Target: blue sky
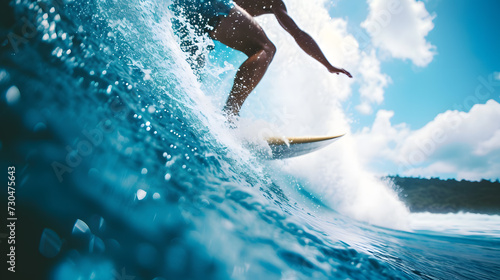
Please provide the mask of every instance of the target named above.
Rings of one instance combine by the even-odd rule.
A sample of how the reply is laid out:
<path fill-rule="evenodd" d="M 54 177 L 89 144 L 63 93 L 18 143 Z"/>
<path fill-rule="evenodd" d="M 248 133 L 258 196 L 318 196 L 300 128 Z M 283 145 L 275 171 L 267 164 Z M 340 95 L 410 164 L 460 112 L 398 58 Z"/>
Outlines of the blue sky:
<path fill-rule="evenodd" d="M 488 179 L 495 180 L 500 178 L 500 15 L 500 1 L 494 0 L 471 1 L 461 0 L 450 1 L 436 0 L 333 0 L 329 14 L 334 18 L 343 18 L 347 23 L 347 30 L 360 45 L 359 50 L 368 53 L 372 52 L 376 62 L 380 63 L 380 69 L 364 74 L 362 68 L 358 70 L 358 82 L 352 88 L 354 93 L 344 106 L 352 121 L 352 129 L 358 142 L 361 155 L 373 171 L 382 174 L 398 174 L 406 176 L 453 178 L 473 180 Z M 393 13 L 388 7 L 392 1 L 402 5 L 403 9 Z M 383 93 L 369 95 L 377 90 Z M 383 27 L 377 29 L 377 24 Z"/>
<path fill-rule="evenodd" d="M 494 0 L 471 1 L 463 0 L 450 1 L 434 0 L 424 1 L 425 7 L 430 14 L 435 16 L 433 20 L 434 26 L 425 39 L 436 47 L 436 54 L 428 65 L 424 67 L 414 66 L 411 61 L 396 59 L 383 59 L 381 65 L 382 72 L 390 76 L 392 81 L 386 88 L 384 102 L 376 108 L 394 111 L 393 123 L 406 123 L 414 129 L 422 127 L 439 114 L 463 104 L 468 95 L 473 94 L 479 82 L 477 77 L 481 76 L 486 78 L 493 73 L 500 71 L 500 18 L 498 14 L 500 10 L 500 1 Z M 348 31 L 354 32 L 368 16 L 368 3 L 364 0 L 337 0 L 331 11 L 331 16 L 345 18 L 348 22 Z M 375 115 L 356 114 L 353 106 L 352 112 L 358 122 L 353 125 L 355 130 L 372 124 Z M 465 107 L 470 107 L 472 100 L 467 100 Z M 499 100 L 500 93 L 494 96 L 495 100 Z M 479 100 L 484 104 L 487 100 Z M 356 95 L 352 101 L 356 102 Z"/>

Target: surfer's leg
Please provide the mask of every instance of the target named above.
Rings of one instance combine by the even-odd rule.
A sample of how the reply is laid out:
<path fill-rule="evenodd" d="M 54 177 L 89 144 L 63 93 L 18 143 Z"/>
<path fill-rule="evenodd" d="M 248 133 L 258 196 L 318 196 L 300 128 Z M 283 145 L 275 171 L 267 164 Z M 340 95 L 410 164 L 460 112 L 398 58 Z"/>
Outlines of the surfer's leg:
<path fill-rule="evenodd" d="M 274 56 L 276 49 L 263 30 L 253 17 L 240 7 L 235 5 L 228 16 L 222 17 L 215 30 L 209 34 L 216 40 L 232 48 L 240 51 L 246 54 L 248 58 L 238 69 L 231 92 L 225 105 L 224 110 L 227 114 L 237 116 L 242 105 L 248 96 L 261 80 L 264 75 Z"/>

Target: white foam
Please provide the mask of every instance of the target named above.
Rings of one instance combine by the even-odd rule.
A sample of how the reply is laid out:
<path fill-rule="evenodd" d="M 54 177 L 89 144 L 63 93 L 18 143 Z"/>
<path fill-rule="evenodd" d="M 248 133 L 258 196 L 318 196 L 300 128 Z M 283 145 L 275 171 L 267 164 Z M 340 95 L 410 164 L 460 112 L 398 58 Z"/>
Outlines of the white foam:
<path fill-rule="evenodd" d="M 422 213 L 412 213 L 410 216 L 410 229 L 417 231 L 430 231 L 463 235 L 471 235 L 490 236 L 500 238 L 500 215 L 490 215 L 470 213 L 452 213 L 444 214 Z"/>
<path fill-rule="evenodd" d="M 295 1 L 289 0 L 287 4 L 289 12 L 299 25 L 316 39 L 321 48 L 334 65 L 348 69 L 354 75 L 354 79 L 331 74 L 319 63 L 305 54 L 288 34 L 281 28 L 273 17 L 266 17 L 258 19 L 278 49 L 276 57 L 256 92 L 249 97 L 242 110 L 242 116 L 267 119 L 279 127 L 280 131 L 288 136 L 348 134 L 327 148 L 309 155 L 287 160 L 284 166 L 285 171 L 302 179 L 306 184 L 306 188 L 325 203 L 341 213 L 359 220 L 386 227 L 402 229 L 408 229 L 408 211 L 387 182 L 383 182 L 365 168 L 358 155 L 358 147 L 350 135 L 350 124 L 353 120 L 346 115 L 342 103 L 351 96 L 351 87 L 356 78 L 356 70 L 360 65 L 361 50 L 356 49 L 345 52 L 342 47 L 345 40 L 355 40 L 346 30 L 345 22 L 340 19 L 331 19 L 325 6 L 325 1 L 320 0 L 304 1 Z"/>

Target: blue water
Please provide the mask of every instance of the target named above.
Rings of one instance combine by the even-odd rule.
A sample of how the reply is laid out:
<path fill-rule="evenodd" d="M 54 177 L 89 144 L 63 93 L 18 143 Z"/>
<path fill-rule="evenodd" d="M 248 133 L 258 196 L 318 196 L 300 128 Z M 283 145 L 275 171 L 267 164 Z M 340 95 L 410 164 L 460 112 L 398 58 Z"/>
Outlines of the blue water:
<path fill-rule="evenodd" d="M 201 55 L 206 57 L 206 67 L 193 72 L 172 31 L 168 1 L 29 1 L 21 0 L 2 4 L 2 36 L 0 78 L 2 116 L 1 167 L 16 166 L 17 238 L 16 273 L 6 275 L 11 279 L 209 279 L 496 279 L 500 273 L 500 216 L 475 214 L 419 215 L 409 213 L 386 182 L 375 179 L 360 165 L 350 159 L 353 154 L 350 142 L 340 143 L 321 155 L 281 162 L 260 160 L 244 142 L 245 132 L 226 128 L 220 109 L 241 56 L 215 43 L 216 52 L 211 52 L 213 41 L 196 37 Z M 247 129 L 254 133 L 253 116 L 268 117 L 273 113 L 263 109 L 266 88 L 272 88 L 269 80 L 264 82 L 252 98 L 242 116 L 250 124 Z M 272 122 L 297 124 L 290 112 L 286 112 Z M 322 95 L 318 102 L 327 103 L 329 111 L 340 106 L 338 100 L 331 101 Z M 278 79 L 279 68 L 270 68 L 269 76 Z M 283 130 L 308 130 L 293 125 Z M 291 107 L 307 103 L 288 101 Z M 274 67 L 283 66 L 278 56 Z M 2 259 L 7 250 L 2 240 Z"/>

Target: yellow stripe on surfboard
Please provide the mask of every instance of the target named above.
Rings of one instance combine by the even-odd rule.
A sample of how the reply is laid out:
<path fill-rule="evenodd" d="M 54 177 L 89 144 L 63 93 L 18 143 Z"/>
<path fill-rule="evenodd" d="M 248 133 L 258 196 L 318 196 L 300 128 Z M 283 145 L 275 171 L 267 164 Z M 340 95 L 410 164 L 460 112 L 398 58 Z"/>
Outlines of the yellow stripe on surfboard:
<path fill-rule="evenodd" d="M 316 136 L 294 137 L 270 137 L 266 139 L 269 145 L 277 145 L 300 144 L 311 143 L 330 140 L 338 138 L 343 136 L 346 134 L 341 134 L 343 135 L 327 136 Z"/>

